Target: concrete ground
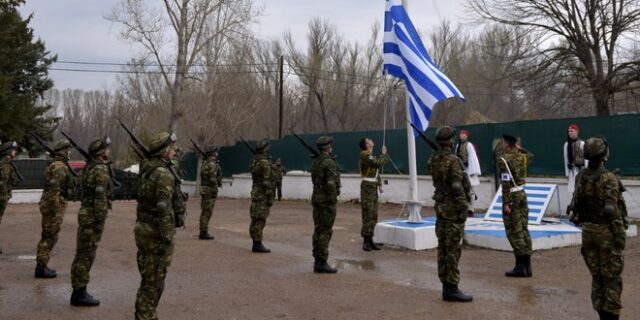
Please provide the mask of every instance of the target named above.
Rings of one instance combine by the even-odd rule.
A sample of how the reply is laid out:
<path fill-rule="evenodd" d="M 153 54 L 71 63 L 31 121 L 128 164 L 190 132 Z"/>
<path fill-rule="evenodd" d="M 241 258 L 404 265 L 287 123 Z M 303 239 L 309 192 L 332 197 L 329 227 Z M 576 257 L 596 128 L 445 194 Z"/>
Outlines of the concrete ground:
<path fill-rule="evenodd" d="M 189 212 L 186 229 L 179 230 L 173 262 L 169 270 L 166 289 L 158 310 L 162 319 L 597 319 L 590 306 L 590 277 L 577 247 L 534 253 L 534 279 L 507 279 L 503 272 L 513 266 L 512 254 L 465 246 L 461 258 L 462 289 L 474 295 L 475 301 L 469 304 L 442 303 L 435 250 L 419 252 L 388 248 L 372 254 L 361 250 L 359 205 L 349 203 L 339 204 L 329 262 L 338 266 L 338 275 L 312 274 L 311 239 L 312 230 L 311 205 L 304 202 L 283 202 L 275 204 L 265 230 L 265 244 L 274 251 L 269 255 L 250 253 L 248 200 L 219 199 L 211 224 L 216 241 L 197 241 L 199 210 L 198 198 L 189 201 Z M 37 280 L 33 278 L 35 251 L 40 232 L 40 216 L 36 205 L 9 205 L 0 227 L 0 241 L 5 252 L 0 257 L 0 319 L 132 319 L 135 295 L 139 282 L 133 233 L 135 217 L 135 202 L 115 202 L 109 217 L 93 270 L 89 291 L 103 303 L 98 308 L 73 308 L 68 304 L 71 290 L 69 272 L 74 253 L 78 203 L 71 204 L 68 209 L 59 241 L 49 265 L 60 273 L 56 280 Z M 624 276 L 624 320 L 640 314 L 640 276 L 640 239 L 628 239 Z M 396 218 L 401 207 L 394 205 L 381 205 L 381 219 Z"/>

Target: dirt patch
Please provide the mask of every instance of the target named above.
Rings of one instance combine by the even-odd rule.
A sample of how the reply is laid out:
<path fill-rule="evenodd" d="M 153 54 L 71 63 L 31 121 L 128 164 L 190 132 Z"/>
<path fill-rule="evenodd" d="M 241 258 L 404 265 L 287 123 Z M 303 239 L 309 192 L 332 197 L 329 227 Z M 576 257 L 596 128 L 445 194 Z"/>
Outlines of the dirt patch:
<path fill-rule="evenodd" d="M 436 251 L 432 250 L 418 252 L 388 248 L 369 254 L 361 250 L 359 206 L 350 203 L 340 204 L 330 252 L 330 262 L 341 270 L 337 275 L 317 275 L 312 273 L 311 236 L 313 229 L 310 203 L 301 202 L 276 202 L 265 230 L 265 244 L 274 252 L 257 256 L 250 252 L 248 200 L 219 199 L 214 212 L 212 228 L 216 241 L 197 241 L 199 210 L 198 199 L 190 199 L 186 228 L 178 232 L 176 249 L 159 310 L 160 319 L 597 319 L 590 305 L 590 276 L 576 247 L 534 253 L 533 261 L 535 277 L 531 279 L 506 279 L 502 273 L 513 265 L 512 254 L 465 246 L 461 259 L 462 289 L 475 296 L 472 304 L 451 304 L 440 301 L 441 287 L 437 277 Z M 36 205 L 9 205 L 0 228 L 0 241 L 5 252 L 0 257 L 0 319 L 131 319 L 139 277 L 135 260 L 136 250 L 133 238 L 135 201 L 116 202 L 109 216 L 88 290 L 103 302 L 97 309 L 70 308 L 70 266 L 74 255 L 78 205 L 74 203 L 69 206 L 50 266 L 58 271 L 59 277 L 50 281 L 33 279 L 36 246 L 40 233 L 40 216 Z M 640 290 L 640 241 L 634 237 L 627 244 L 623 302 L 626 315 L 640 314 L 640 305 L 636 303 Z M 400 214 L 401 206 L 382 204 L 381 219 L 395 218 Z"/>

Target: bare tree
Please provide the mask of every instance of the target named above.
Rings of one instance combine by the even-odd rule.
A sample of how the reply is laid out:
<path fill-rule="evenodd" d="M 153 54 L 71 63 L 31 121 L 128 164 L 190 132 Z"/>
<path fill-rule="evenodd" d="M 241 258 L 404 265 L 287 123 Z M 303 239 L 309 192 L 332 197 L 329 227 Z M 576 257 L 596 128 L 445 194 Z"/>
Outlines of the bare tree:
<path fill-rule="evenodd" d="M 122 0 L 107 18 L 112 21 L 122 24 L 123 28 L 120 36 L 127 41 L 141 45 L 145 51 L 145 56 L 156 64 L 166 87 L 171 93 L 169 127 L 170 131 L 175 131 L 184 110 L 184 93 L 194 67 L 200 60 L 204 51 L 209 48 L 212 42 L 227 37 L 231 38 L 242 34 L 247 30 L 247 26 L 259 13 L 254 0 L 238 0 L 234 1 L 214 0 L 163 0 L 161 5 L 143 0 Z"/>
<path fill-rule="evenodd" d="M 611 101 L 615 93 L 631 89 L 634 82 L 640 80 L 640 60 L 627 60 L 625 44 L 637 41 L 636 35 L 639 30 L 640 8 L 640 0 L 592 0 L 586 1 L 564 0 L 468 0 L 468 7 L 481 18 L 522 28 L 536 34 L 536 44 L 542 57 L 539 61 L 538 67 L 542 69 L 557 66 L 561 67 L 572 81 L 577 76 L 588 88 L 595 104 L 597 115 L 607 115 L 611 113 Z"/>

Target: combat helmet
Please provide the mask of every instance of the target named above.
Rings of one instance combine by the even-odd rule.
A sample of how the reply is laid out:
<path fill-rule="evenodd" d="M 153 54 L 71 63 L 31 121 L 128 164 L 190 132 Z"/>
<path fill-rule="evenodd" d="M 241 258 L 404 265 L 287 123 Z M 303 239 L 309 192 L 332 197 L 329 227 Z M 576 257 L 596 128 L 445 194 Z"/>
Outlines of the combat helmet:
<path fill-rule="evenodd" d="M 54 144 L 52 151 L 56 154 L 61 153 L 61 152 L 71 148 L 71 144 L 67 139 L 63 139 L 58 141 Z"/>
<path fill-rule="evenodd" d="M 4 156 L 9 154 L 12 150 L 14 150 L 18 148 L 17 142 L 15 141 L 10 141 L 0 145 L 0 156 Z"/>
<path fill-rule="evenodd" d="M 256 143 L 256 151 L 260 153 L 265 153 L 269 148 L 270 144 L 269 140 L 265 139 Z"/>
<path fill-rule="evenodd" d="M 149 153 L 153 156 L 161 155 L 167 152 L 176 141 L 177 143 L 177 137 L 175 133 L 161 132 L 154 137 L 149 145 Z"/>
<path fill-rule="evenodd" d="M 449 126 L 441 126 L 443 127 L 439 127 L 436 131 L 436 139 L 438 143 L 446 143 L 453 144 L 455 141 L 456 135 L 456 131 L 453 127 Z"/>
<path fill-rule="evenodd" d="M 205 151 L 206 154 L 208 155 L 219 152 L 219 147 L 215 146 L 212 146 L 208 147 Z"/>
<path fill-rule="evenodd" d="M 608 159 L 609 151 L 609 145 L 607 140 L 602 136 L 596 136 L 590 138 L 585 141 L 584 150 L 584 154 L 585 158 L 589 160 L 589 161 L 598 162 Z"/>
<path fill-rule="evenodd" d="M 108 148 L 111 144 L 111 140 L 108 136 L 102 137 L 104 138 L 94 140 L 89 146 L 88 150 L 91 155 L 94 156 L 98 155 Z"/>
<path fill-rule="evenodd" d="M 333 144 L 334 141 L 332 137 L 328 136 L 321 136 L 316 140 L 316 144 L 317 148 L 321 150 L 328 146 Z"/>

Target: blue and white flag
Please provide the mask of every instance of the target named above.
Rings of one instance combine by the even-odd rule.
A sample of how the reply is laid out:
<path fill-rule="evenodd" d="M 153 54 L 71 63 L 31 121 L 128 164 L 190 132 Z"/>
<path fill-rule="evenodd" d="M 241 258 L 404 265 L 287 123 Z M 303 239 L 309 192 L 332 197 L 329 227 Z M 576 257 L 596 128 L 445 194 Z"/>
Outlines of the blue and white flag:
<path fill-rule="evenodd" d="M 431 115 L 432 110 L 437 103 L 448 98 L 458 97 L 464 100 L 463 96 L 451 81 L 433 62 L 426 50 L 416 30 L 400 0 L 386 0 L 383 54 L 384 52 L 384 71 L 391 75 L 404 80 L 409 93 L 411 122 L 423 131 L 427 129 Z"/>

